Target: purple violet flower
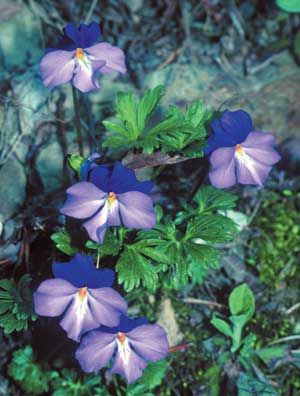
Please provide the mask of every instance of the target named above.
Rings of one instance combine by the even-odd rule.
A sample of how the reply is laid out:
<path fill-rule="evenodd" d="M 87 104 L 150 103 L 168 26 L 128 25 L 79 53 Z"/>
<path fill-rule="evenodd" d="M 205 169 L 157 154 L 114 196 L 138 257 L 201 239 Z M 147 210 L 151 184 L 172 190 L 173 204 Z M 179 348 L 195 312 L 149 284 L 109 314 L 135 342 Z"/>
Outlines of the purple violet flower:
<path fill-rule="evenodd" d="M 82 338 L 80 345 L 76 352 L 76 358 L 79 362 L 83 371 L 88 372 L 96 372 L 108 365 L 114 355 L 114 361 L 111 369 L 111 373 L 117 373 L 124 376 L 128 383 L 134 382 L 141 376 L 148 363 L 157 361 L 166 357 L 169 350 L 169 346 L 165 330 L 160 326 L 156 324 L 152 325 L 147 323 L 147 318 L 130 319 L 122 315 L 119 326 L 112 328 L 101 327 L 98 329 L 90 332 Z"/>
<path fill-rule="evenodd" d="M 249 114 L 243 110 L 231 111 L 225 110 L 220 119 L 216 119 L 210 124 L 213 132 L 208 141 L 208 145 L 205 150 L 205 154 L 210 154 L 210 159 L 211 168 L 209 174 L 210 181 L 216 188 L 227 188 L 232 186 L 237 183 L 246 184 L 252 184 L 262 188 L 273 165 L 279 161 L 281 157 L 274 148 L 275 142 L 274 136 L 270 133 L 266 133 L 255 131 Z"/>
<path fill-rule="evenodd" d="M 99 243 L 103 243 L 104 238 L 107 227 L 124 225 L 126 227 L 138 229 L 150 229 L 154 227 L 156 221 L 156 217 L 151 197 L 148 194 L 153 187 L 153 183 L 148 181 L 141 182 L 137 180 L 134 171 L 125 167 L 118 161 L 113 167 L 105 165 L 92 166 L 86 172 L 88 181 L 83 181 L 75 184 L 67 189 L 68 198 L 61 209 L 61 213 L 74 218 L 81 219 L 88 219 L 83 224 L 89 235 L 92 240 Z"/>
<path fill-rule="evenodd" d="M 101 325 L 110 326 L 118 326 L 121 314 L 127 312 L 127 304 L 120 294 L 111 288 L 114 281 L 114 271 L 107 269 L 99 270 L 95 268 L 92 257 L 82 255 L 78 253 L 67 263 L 63 263 L 53 262 L 52 269 L 55 279 L 49 279 L 42 282 L 34 294 L 34 305 L 35 311 L 38 315 L 43 316 L 55 317 L 63 315 L 60 325 L 67 333 L 68 337 L 78 342 L 82 334 L 90 330 L 97 328 Z"/>
<path fill-rule="evenodd" d="M 47 49 L 40 63 L 40 70 L 43 81 L 46 86 L 52 88 L 70 81 L 78 89 L 83 92 L 87 92 L 99 89 L 100 86 L 96 78 L 98 72 L 105 74 L 115 72 L 126 73 L 125 58 L 123 51 L 121 49 L 106 42 L 97 43 L 100 36 L 100 29 L 98 24 L 94 22 L 88 25 L 82 24 L 78 28 L 72 23 L 67 25 L 64 29 L 64 35 L 57 49 Z"/>

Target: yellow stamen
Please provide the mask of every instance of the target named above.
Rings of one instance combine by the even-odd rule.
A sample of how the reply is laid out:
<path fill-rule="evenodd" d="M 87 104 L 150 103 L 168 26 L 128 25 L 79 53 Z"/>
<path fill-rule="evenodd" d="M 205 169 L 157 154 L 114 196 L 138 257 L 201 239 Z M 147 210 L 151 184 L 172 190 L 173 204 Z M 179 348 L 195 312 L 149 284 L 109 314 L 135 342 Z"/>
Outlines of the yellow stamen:
<path fill-rule="evenodd" d="M 243 148 L 241 144 L 237 144 L 235 147 L 235 150 L 237 154 L 242 155 L 244 154 L 244 152 Z"/>
<path fill-rule="evenodd" d="M 108 200 L 109 204 L 115 203 L 113 202 L 118 199 L 117 198 L 117 197 L 115 193 L 113 192 L 109 192 L 108 196 Z"/>
<path fill-rule="evenodd" d="M 75 53 L 76 58 L 83 59 L 84 57 L 84 50 L 81 48 L 76 48 Z"/>
<path fill-rule="evenodd" d="M 122 343 L 124 342 L 126 338 L 126 334 L 122 332 L 118 332 L 117 335 L 117 339 Z"/>
<path fill-rule="evenodd" d="M 85 287 L 81 287 L 80 289 L 79 287 L 78 294 L 79 294 L 79 298 L 82 300 L 86 297 L 87 293 L 87 289 L 89 288 Z"/>

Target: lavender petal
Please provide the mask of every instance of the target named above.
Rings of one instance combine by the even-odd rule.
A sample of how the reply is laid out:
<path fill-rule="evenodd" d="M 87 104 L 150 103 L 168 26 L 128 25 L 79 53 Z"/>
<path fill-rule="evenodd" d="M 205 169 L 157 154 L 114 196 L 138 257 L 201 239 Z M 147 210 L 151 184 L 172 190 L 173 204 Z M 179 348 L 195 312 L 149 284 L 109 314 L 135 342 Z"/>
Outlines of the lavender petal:
<path fill-rule="evenodd" d="M 236 183 L 235 164 L 234 153 L 235 155 L 235 148 L 219 148 L 212 153 L 210 157 L 211 168 L 209 173 L 209 177 L 212 185 L 218 188 L 226 188 L 230 187 Z"/>
<path fill-rule="evenodd" d="M 68 198 L 60 210 L 65 215 L 79 219 L 87 218 L 93 215 L 103 204 L 105 200 L 106 194 L 91 183 L 87 182 L 79 182 L 67 189 Z"/>
<path fill-rule="evenodd" d="M 114 334 L 105 333 L 96 329 L 95 331 L 91 331 L 84 336 L 83 336 L 79 347 L 76 351 L 75 356 L 84 372 L 97 372 L 108 364 L 111 359 L 113 354 L 116 347 L 116 335 Z"/>
<path fill-rule="evenodd" d="M 86 48 L 86 52 L 93 58 L 97 60 L 105 61 L 105 65 L 101 69 L 101 73 L 108 73 L 115 72 L 126 73 L 125 56 L 121 49 L 106 42 L 102 42 L 94 45 L 90 47 Z"/>
<path fill-rule="evenodd" d="M 37 314 L 42 316 L 46 316 L 53 317 L 60 316 L 66 309 L 70 303 L 74 296 L 77 290 L 75 287 L 68 282 L 62 279 L 49 279 L 41 283 L 36 291 L 33 296 L 34 298 L 34 309 Z"/>
<path fill-rule="evenodd" d="M 91 239 L 96 242 L 103 243 L 104 237 L 106 232 L 108 215 L 108 204 L 106 201 L 104 205 L 99 212 L 95 215 L 90 219 L 91 220 L 86 221 L 83 225 L 87 231 Z"/>
<path fill-rule="evenodd" d="M 127 304 L 123 297 L 113 289 L 109 287 L 103 287 L 105 288 L 93 289 L 89 289 L 90 294 L 89 299 L 90 308 L 94 318 L 96 319 L 99 324 L 104 326 L 113 327 L 118 325 L 120 321 L 120 314 L 127 312 Z"/>
<path fill-rule="evenodd" d="M 162 327 L 156 324 L 152 325 L 150 324 L 146 324 L 135 328 L 127 334 L 131 344 L 135 351 L 146 360 L 153 362 L 165 358 L 167 355 L 169 350 L 169 346 L 166 332 Z"/>
<path fill-rule="evenodd" d="M 130 228 L 145 229 L 150 229 L 154 227 L 156 223 L 156 215 L 154 210 L 153 203 L 152 199 L 147 195 L 143 193 L 136 191 L 131 191 L 126 193 L 120 194 L 118 196 L 121 220 L 125 226 Z"/>
<path fill-rule="evenodd" d="M 66 83 L 72 79 L 73 73 L 75 66 L 75 60 L 73 59 L 74 51 L 54 50 L 44 55 L 40 63 L 40 70 L 43 82 L 47 87 L 52 88 L 62 84 Z"/>

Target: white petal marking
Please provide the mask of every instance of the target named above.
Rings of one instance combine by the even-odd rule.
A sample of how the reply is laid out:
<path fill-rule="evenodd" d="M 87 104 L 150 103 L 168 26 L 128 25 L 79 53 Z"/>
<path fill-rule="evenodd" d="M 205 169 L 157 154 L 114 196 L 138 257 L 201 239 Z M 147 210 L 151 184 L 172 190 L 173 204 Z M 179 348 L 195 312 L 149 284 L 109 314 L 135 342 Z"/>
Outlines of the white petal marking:
<path fill-rule="evenodd" d="M 261 179 L 258 173 L 257 172 L 257 168 L 255 167 L 255 163 L 256 161 L 251 158 L 245 151 L 240 144 L 236 146 L 240 146 L 235 150 L 235 156 L 236 160 L 243 164 L 249 171 L 252 175 L 253 179 L 259 186 L 263 186 Z"/>
<path fill-rule="evenodd" d="M 116 342 L 117 340 L 117 345 L 120 356 L 120 357 L 125 365 L 127 366 L 129 362 L 131 351 L 130 345 L 128 339 L 129 338 L 125 336 L 124 340 L 120 341 L 121 340 L 117 337 Z"/>

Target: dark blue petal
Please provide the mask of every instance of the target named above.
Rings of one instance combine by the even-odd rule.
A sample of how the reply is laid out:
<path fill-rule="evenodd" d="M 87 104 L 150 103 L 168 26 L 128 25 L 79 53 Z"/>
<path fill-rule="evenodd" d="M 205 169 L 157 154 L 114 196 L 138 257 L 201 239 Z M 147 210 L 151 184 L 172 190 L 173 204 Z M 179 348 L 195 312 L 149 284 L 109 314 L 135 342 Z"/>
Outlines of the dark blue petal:
<path fill-rule="evenodd" d="M 145 181 L 141 182 L 137 180 L 134 171 L 130 169 L 123 166 L 120 162 L 116 162 L 113 169 L 110 182 L 111 191 L 117 194 L 124 193 L 130 191 L 137 191 L 145 193 L 149 193 L 153 189 L 154 185 L 151 181 Z"/>
<path fill-rule="evenodd" d="M 135 318 L 131 319 L 125 315 L 121 315 L 120 317 L 120 321 L 119 325 L 115 327 L 110 327 L 102 326 L 98 329 L 104 332 L 113 334 L 115 333 L 122 332 L 127 333 L 135 328 L 148 323 L 148 321 L 146 317 Z"/>
<path fill-rule="evenodd" d="M 207 147 L 204 149 L 205 154 L 209 154 L 218 148 L 225 147 L 232 147 L 245 141 L 249 133 L 253 131 L 253 125 L 252 120 L 249 114 L 242 110 L 232 111 L 225 110 L 222 115 L 220 119 L 215 119 L 211 124 L 212 134 L 209 138 Z"/>
<path fill-rule="evenodd" d="M 101 190 L 105 192 L 111 192 L 110 187 L 110 185 L 111 167 L 107 165 L 99 165 L 92 169 L 89 176 L 88 181 L 89 181 L 95 185 Z"/>
<path fill-rule="evenodd" d="M 94 162 L 95 160 L 100 158 L 101 156 L 97 153 L 92 153 L 82 164 L 80 168 L 80 175 L 82 180 L 88 180 L 88 175 L 90 170 L 95 167 L 97 166 Z"/>
<path fill-rule="evenodd" d="M 95 44 L 99 39 L 101 34 L 99 24 L 95 22 L 92 22 L 92 23 L 88 25 L 84 24 L 80 24 L 79 31 L 82 38 L 82 44 L 83 42 L 82 48 L 86 48 L 91 46 Z"/>
<path fill-rule="evenodd" d="M 64 28 L 64 33 L 67 39 L 72 40 L 72 41 L 75 45 L 75 49 L 77 47 L 80 47 L 80 45 L 77 45 L 80 43 L 80 39 L 76 25 L 73 23 L 68 23 Z"/>
<path fill-rule="evenodd" d="M 94 265 L 92 256 L 87 256 L 77 253 L 69 262 L 65 263 L 53 262 L 52 267 L 52 271 L 55 277 L 63 279 L 69 282 L 74 286 L 79 288 L 81 287 L 96 288 L 107 287 L 111 287 L 114 281 L 115 274 L 113 270 L 107 269 L 97 269 Z"/>
<path fill-rule="evenodd" d="M 68 38 L 72 40 L 75 45 L 75 48 L 86 48 L 91 46 L 97 42 L 100 36 L 100 28 L 98 24 L 94 22 L 88 25 L 82 24 L 77 28 L 75 24 L 71 23 L 67 25 L 64 29 L 65 34 Z"/>

